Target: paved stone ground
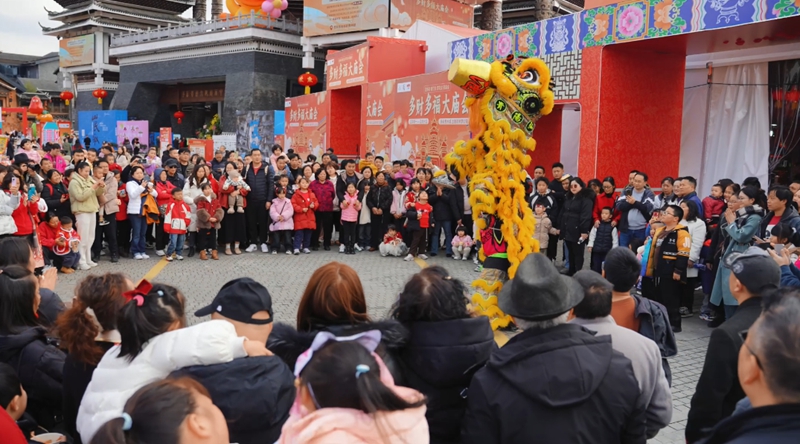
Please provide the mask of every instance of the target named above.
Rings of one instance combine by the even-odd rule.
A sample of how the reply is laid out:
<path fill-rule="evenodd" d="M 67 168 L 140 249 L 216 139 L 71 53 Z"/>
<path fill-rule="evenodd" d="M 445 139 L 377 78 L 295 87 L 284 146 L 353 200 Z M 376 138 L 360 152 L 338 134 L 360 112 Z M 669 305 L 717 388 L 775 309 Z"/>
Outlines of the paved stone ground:
<path fill-rule="evenodd" d="M 190 313 L 209 303 L 220 287 L 230 279 L 249 276 L 264 284 L 271 292 L 276 320 L 293 324 L 300 298 L 313 270 L 332 261 L 340 261 L 356 269 L 364 285 L 370 316 L 377 318 L 385 317 L 405 282 L 421 268 L 416 262 L 405 262 L 399 258 L 382 258 L 377 252 L 349 255 L 320 251 L 309 255 L 291 256 L 283 254 L 273 256 L 260 253 L 245 253 L 240 256 L 221 256 L 219 261 L 200 261 L 197 257 L 167 264 L 153 281 L 175 285 L 184 292 L 188 301 L 187 313 L 191 324 L 200 321 Z M 683 333 L 677 334 L 679 354 L 670 361 L 673 377 L 673 422 L 649 443 L 661 444 L 684 444 L 683 435 L 690 401 L 702 368 L 710 331 L 701 320 L 695 317 L 683 319 Z M 160 262 L 153 253 L 151 259 L 140 261 L 123 259 L 117 264 L 112 264 L 103 256 L 99 266 L 89 272 L 77 272 L 71 275 L 60 275 L 56 291 L 66 301 L 71 300 L 75 285 L 88 273 L 123 272 L 136 282 Z M 440 265 L 446 267 L 454 277 L 469 282 L 478 276 L 471 261 L 455 261 L 441 255 L 426 261 L 430 265 Z"/>

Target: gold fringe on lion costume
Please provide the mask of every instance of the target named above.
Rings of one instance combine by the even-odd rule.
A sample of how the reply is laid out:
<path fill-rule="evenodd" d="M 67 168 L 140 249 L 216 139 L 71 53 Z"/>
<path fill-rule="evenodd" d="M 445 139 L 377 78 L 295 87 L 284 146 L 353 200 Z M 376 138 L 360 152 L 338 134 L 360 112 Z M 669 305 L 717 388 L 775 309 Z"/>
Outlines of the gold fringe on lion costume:
<path fill-rule="evenodd" d="M 470 140 L 457 142 L 452 153 L 448 154 L 445 160 L 450 170 L 460 177 L 469 177 L 470 199 L 473 217 L 482 234 L 482 247 L 479 253 L 485 265 L 482 273 L 472 284 L 476 291 L 471 300 L 476 312 L 490 317 L 493 329 L 507 327 L 512 319 L 497 307 L 497 297 L 506 279 L 513 278 L 521 261 L 530 253 L 539 251 L 539 244 L 534 238 L 534 216 L 525 198 L 526 168 L 530 162 L 527 152 L 535 149 L 536 143 L 532 136 L 536 121 L 553 110 L 554 96 L 550 88 L 550 72 L 543 60 L 532 58 L 516 58 L 512 54 L 506 59 L 490 63 L 457 58 L 451 65 L 448 80 L 469 93 L 466 104 L 470 112 L 470 128 L 473 136 Z"/>

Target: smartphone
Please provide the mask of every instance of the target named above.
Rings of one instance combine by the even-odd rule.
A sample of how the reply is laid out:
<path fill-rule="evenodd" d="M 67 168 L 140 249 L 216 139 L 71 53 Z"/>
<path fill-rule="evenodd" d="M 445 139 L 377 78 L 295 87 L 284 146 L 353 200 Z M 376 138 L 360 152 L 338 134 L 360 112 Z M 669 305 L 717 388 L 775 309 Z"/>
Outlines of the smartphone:
<path fill-rule="evenodd" d="M 17 187 L 19 184 L 18 178 L 16 176 L 11 179 L 11 186 L 13 187 Z"/>
<path fill-rule="evenodd" d="M 632 189 L 628 189 L 625 191 L 625 195 L 628 196 L 632 196 Z"/>
<path fill-rule="evenodd" d="M 31 186 L 28 191 L 28 200 L 31 200 L 36 193 L 36 190 L 34 186 Z"/>
<path fill-rule="evenodd" d="M 432 159 L 431 156 L 427 156 L 426 159 L 426 163 L 429 162 L 431 162 Z"/>
<path fill-rule="evenodd" d="M 776 254 L 780 255 L 785 246 L 784 244 L 777 244 L 773 246 Z"/>

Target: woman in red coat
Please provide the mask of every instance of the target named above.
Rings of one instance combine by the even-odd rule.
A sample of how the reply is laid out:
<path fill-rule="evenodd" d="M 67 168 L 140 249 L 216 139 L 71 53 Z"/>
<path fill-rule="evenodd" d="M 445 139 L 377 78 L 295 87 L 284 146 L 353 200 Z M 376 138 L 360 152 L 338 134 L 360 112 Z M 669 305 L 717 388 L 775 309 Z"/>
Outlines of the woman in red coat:
<path fill-rule="evenodd" d="M 594 226 L 596 227 L 600 224 L 602 210 L 607 207 L 612 209 L 612 226 L 617 227 L 621 217 L 621 212 L 616 209 L 616 201 L 620 198 L 620 193 L 615 191 L 615 182 L 613 178 L 609 176 L 604 179 L 602 185 L 602 192 L 597 195 L 595 199 L 595 203 L 593 209 L 593 218 Z"/>
<path fill-rule="evenodd" d="M 312 234 L 316 227 L 315 212 L 320 205 L 314 193 L 309 190 L 309 181 L 305 177 L 301 177 L 298 182 L 300 188 L 295 193 L 291 199 L 294 212 L 293 220 L 295 233 L 294 240 L 294 254 L 298 255 L 302 248 L 303 253 L 309 254 Z"/>
<path fill-rule="evenodd" d="M 226 215 L 222 222 L 220 236 L 220 242 L 225 248 L 225 255 L 237 254 L 241 254 L 240 245 L 245 244 L 247 240 L 246 224 L 245 213 L 234 212 Z M 218 185 L 219 193 L 214 192 L 219 198 L 222 208 L 228 209 L 228 195 L 235 192 L 240 194 L 243 198 L 243 207 L 247 208 L 247 201 L 246 197 L 249 191 L 239 187 L 230 187 L 226 190 L 222 189 Z M 228 162 L 225 166 L 225 172 L 220 178 L 219 183 L 224 183 L 230 171 L 238 170 L 235 162 Z"/>
<path fill-rule="evenodd" d="M 319 168 L 315 174 L 316 178 L 308 187 L 318 200 L 318 207 L 315 212 L 316 223 L 316 227 L 312 236 L 311 245 L 311 249 L 315 251 L 318 250 L 320 233 L 323 233 L 323 247 L 325 251 L 330 250 L 331 240 L 334 223 L 334 201 L 336 197 L 335 187 L 332 181 L 328 179 L 328 174 L 325 168 Z"/>
<path fill-rule="evenodd" d="M 163 228 L 164 224 L 165 213 L 168 205 L 172 202 L 172 197 L 171 190 L 176 187 L 167 180 L 167 172 L 163 169 L 159 168 L 155 170 L 154 176 L 155 190 L 158 193 L 156 198 L 160 215 L 159 221 L 155 229 L 155 242 L 156 254 L 161 257 L 165 256 L 165 248 L 169 242 L 169 237 L 165 232 Z"/>

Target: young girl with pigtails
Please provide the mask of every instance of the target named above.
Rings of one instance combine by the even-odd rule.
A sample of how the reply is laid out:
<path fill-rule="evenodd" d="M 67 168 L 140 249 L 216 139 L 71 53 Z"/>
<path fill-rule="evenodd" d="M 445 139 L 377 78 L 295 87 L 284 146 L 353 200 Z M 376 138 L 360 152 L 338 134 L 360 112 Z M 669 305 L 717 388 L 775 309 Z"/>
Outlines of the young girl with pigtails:
<path fill-rule="evenodd" d="M 390 372 L 375 351 L 380 343 L 381 333 L 376 329 L 348 337 L 337 337 L 329 332 L 322 332 L 317 335 L 311 347 L 298 358 L 295 368 L 297 395 L 288 420 L 284 425 L 278 444 L 311 443 L 353 443 L 358 442 L 379 443 L 400 442 L 420 444 L 426 444 L 430 441 L 428 425 L 425 415 L 426 398 L 420 392 L 406 387 L 396 386 Z"/>
<path fill-rule="evenodd" d="M 117 328 L 120 338 L 120 344 L 111 348 L 103 357 L 98 364 L 81 402 L 77 417 L 77 430 L 84 442 L 89 442 L 101 426 L 109 420 L 121 416 L 126 401 L 140 388 L 150 383 L 167 377 L 172 371 L 191 365 L 208 365 L 228 362 L 236 358 L 247 356 L 264 356 L 268 353 L 264 344 L 237 335 L 233 324 L 220 320 L 212 320 L 186 328 L 185 311 L 185 297 L 177 288 L 162 284 L 151 284 L 144 279 L 136 288 L 123 294 L 126 301 L 120 310 L 117 319 Z"/>

